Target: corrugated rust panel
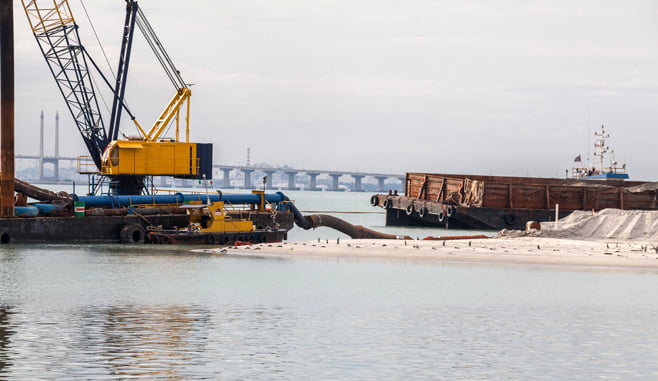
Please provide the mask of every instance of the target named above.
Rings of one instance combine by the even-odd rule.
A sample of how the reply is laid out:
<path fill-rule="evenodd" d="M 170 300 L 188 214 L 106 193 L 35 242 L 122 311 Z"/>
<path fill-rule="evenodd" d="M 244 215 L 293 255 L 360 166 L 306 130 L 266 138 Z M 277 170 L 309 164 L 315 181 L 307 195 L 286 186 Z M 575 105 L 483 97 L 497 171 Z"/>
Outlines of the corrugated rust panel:
<path fill-rule="evenodd" d="M 546 207 L 545 196 L 545 186 L 541 185 L 517 185 L 519 184 L 511 186 L 512 192 L 511 198 L 513 201 L 514 207 L 521 208 L 528 208 L 541 209 Z"/>
<path fill-rule="evenodd" d="M 509 189 L 507 184 L 485 183 L 484 188 L 483 202 L 482 207 L 500 208 L 504 208 L 508 207 L 509 197 Z"/>
<path fill-rule="evenodd" d="M 550 209 L 554 209 L 556 204 L 559 204 L 559 208 L 565 210 L 570 210 L 581 209 L 583 202 L 583 187 L 567 186 L 548 186 L 549 195 L 548 200 L 548 205 Z"/>
<path fill-rule="evenodd" d="M 601 188 L 588 193 L 590 197 L 587 207 L 588 211 L 590 209 L 599 210 L 607 208 L 620 208 L 619 195 L 618 190 L 614 188 L 609 189 Z"/>
<path fill-rule="evenodd" d="M 408 173 L 406 194 L 410 197 L 419 198 L 420 200 L 444 203 L 460 204 L 466 196 L 465 188 L 475 180 L 483 183 L 483 191 L 481 207 L 505 208 L 553 209 L 558 203 L 561 210 L 583 210 L 610 208 L 656 209 L 656 193 L 652 191 L 630 193 L 624 188 L 646 183 L 623 181 L 602 181 L 515 177 L 493 176 Z"/>
<path fill-rule="evenodd" d="M 445 177 L 462 179 L 467 178 L 480 181 L 508 184 L 514 184 L 564 185 L 577 185 L 581 186 L 585 184 L 628 187 L 647 183 L 642 181 L 614 180 L 588 180 L 562 179 L 552 178 L 530 177 L 493 176 L 458 174 L 421 173 L 408 173 L 408 175 L 423 177 L 427 175 L 431 178 L 440 178 Z"/>
<path fill-rule="evenodd" d="M 624 195 L 625 199 L 625 209 L 646 209 L 649 204 L 651 209 L 657 209 L 658 205 L 656 205 L 656 199 L 655 195 L 647 194 L 639 194 L 629 193 Z"/>
<path fill-rule="evenodd" d="M 427 193 L 427 197 L 424 199 L 431 201 L 442 201 L 443 199 L 444 178 L 440 178 L 433 176 L 429 176 L 428 178 Z"/>

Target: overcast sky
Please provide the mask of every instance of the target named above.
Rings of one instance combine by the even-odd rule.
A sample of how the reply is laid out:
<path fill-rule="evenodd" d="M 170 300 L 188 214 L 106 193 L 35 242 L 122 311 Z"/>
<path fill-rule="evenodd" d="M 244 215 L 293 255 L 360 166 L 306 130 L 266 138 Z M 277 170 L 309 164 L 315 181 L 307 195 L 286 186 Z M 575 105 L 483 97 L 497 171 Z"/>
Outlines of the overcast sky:
<path fill-rule="evenodd" d="M 563 177 L 577 155 L 587 158 L 596 128 L 605 123 L 618 162 L 627 162 L 632 179 L 658 180 L 653 158 L 658 137 L 658 1 L 499 1 L 265 0 L 196 0 L 192 1 L 142 0 L 140 5 L 187 82 L 193 83 L 191 139 L 214 144 L 215 164 L 245 164 L 248 146 L 252 161 L 312 169 L 401 173 L 409 171 Z M 87 153 L 29 28 L 19 0 L 15 2 L 17 153 L 36 154 L 40 110 L 46 111 L 47 140 L 52 141 L 55 111 L 60 110 L 62 156 Z M 175 92 L 140 35 L 135 42 L 127 92 L 129 105 L 143 125 L 150 125 Z M 125 8 L 123 0 L 96 0 L 84 2 L 112 64 L 116 64 Z M 105 62 L 79 0 L 69 0 L 79 24 L 82 42 L 101 62 Z M 122 133 L 135 134 L 130 121 L 124 117 Z"/>

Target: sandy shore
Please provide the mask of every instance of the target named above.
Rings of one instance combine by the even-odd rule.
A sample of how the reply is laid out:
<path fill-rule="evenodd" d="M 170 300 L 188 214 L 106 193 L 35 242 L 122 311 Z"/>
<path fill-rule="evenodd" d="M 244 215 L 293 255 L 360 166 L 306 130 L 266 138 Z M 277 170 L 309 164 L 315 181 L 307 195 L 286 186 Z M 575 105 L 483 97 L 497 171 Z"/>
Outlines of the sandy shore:
<path fill-rule="evenodd" d="M 582 240 L 536 237 L 505 237 L 500 238 L 443 241 L 401 240 L 379 240 L 367 239 L 331 241 L 307 241 L 266 244 L 257 244 L 235 247 L 196 250 L 211 253 L 230 255 L 286 256 L 302 256 L 348 258 L 378 258 L 398 260 L 432 261 L 446 263 L 471 263 L 521 265 L 534 265 L 621 268 L 658 272 L 658 255 L 650 243 L 633 241 L 597 240 Z"/>

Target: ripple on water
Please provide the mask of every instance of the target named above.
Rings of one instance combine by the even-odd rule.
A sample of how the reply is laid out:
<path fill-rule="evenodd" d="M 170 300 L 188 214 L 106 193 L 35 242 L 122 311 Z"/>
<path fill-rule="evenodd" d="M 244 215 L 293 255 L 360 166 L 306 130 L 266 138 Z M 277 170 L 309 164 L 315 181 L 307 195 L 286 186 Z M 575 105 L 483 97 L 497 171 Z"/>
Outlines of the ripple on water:
<path fill-rule="evenodd" d="M 189 379 L 200 378 L 373 379 L 377 378 L 416 379 L 494 379 L 628 378 L 657 376 L 658 334 L 654 327 L 658 312 L 652 294 L 641 290 L 655 289 L 658 284 L 655 275 L 546 271 L 469 266 L 446 266 L 395 263 L 249 259 L 201 256 L 174 257 L 153 252 L 115 255 L 107 252 L 59 251 L 60 261 L 39 253 L 14 258 L 0 269 L 8 277 L 0 279 L 0 378 L 33 379 L 75 378 L 80 379 Z"/>

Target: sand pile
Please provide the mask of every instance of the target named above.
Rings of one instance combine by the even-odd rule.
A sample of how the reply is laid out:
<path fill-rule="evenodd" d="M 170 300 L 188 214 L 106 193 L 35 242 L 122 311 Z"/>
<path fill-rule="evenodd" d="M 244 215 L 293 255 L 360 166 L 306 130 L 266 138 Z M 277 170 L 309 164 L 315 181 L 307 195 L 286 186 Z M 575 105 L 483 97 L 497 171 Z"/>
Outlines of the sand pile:
<path fill-rule="evenodd" d="M 577 239 L 612 239 L 650 241 L 658 241 L 658 211 L 606 209 L 597 212 L 577 211 L 558 221 L 556 230 L 554 222 L 541 222 L 541 230 L 532 235 L 547 237 Z"/>

